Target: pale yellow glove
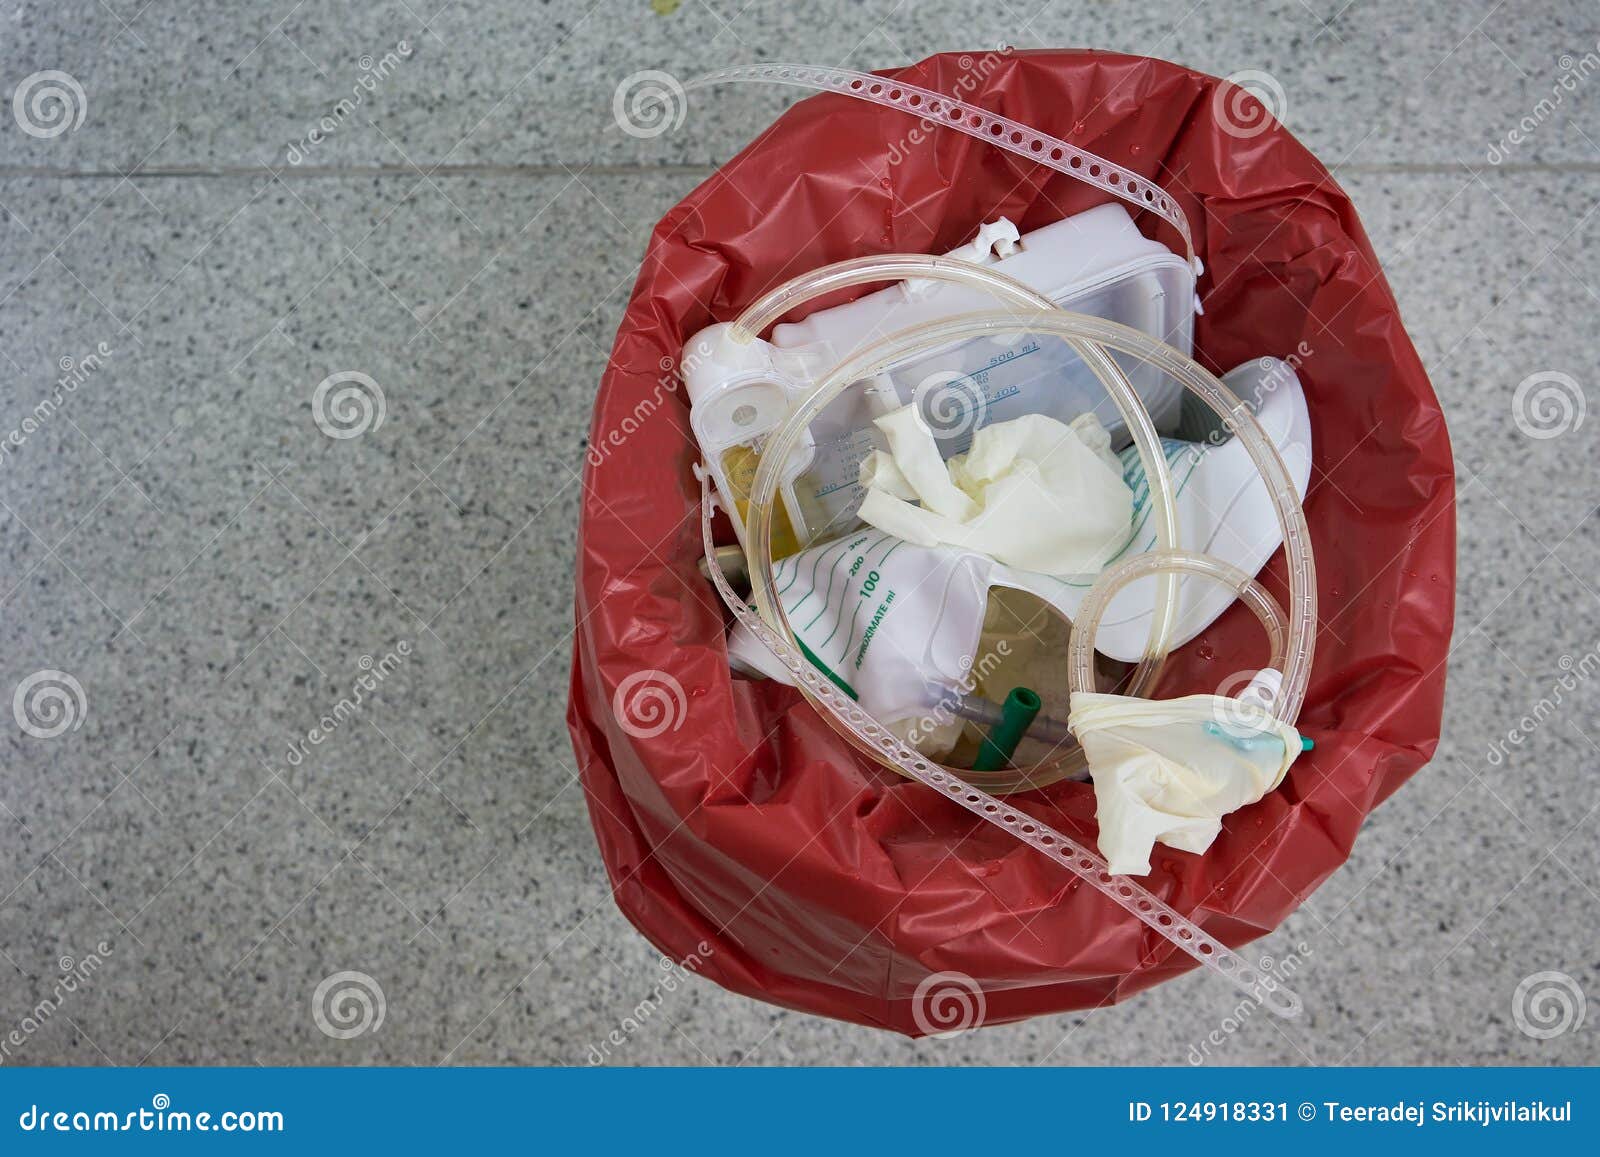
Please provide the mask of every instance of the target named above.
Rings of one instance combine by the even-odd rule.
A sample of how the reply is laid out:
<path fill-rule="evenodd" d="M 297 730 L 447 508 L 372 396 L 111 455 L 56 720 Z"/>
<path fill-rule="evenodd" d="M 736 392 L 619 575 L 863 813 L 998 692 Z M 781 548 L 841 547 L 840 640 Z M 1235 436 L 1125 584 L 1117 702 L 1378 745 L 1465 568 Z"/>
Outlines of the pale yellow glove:
<path fill-rule="evenodd" d="M 1144 875 L 1150 871 L 1149 855 L 1156 841 L 1185 852 L 1204 853 L 1221 829 L 1221 816 L 1259 800 L 1279 785 L 1302 747 L 1298 730 L 1235 698 L 1213 695 L 1195 695 L 1162 702 L 1107 694 L 1078 692 L 1073 695 L 1068 725 L 1085 750 L 1096 795 L 1100 851 L 1114 874 Z"/>

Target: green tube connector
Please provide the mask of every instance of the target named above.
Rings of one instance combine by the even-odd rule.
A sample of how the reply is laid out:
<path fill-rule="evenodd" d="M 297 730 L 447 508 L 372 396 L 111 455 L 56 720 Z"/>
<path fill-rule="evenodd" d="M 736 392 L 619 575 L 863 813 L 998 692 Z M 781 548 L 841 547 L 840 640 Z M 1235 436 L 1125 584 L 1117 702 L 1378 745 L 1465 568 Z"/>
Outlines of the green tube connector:
<path fill-rule="evenodd" d="M 1001 718 L 984 739 L 971 769 L 977 771 L 996 771 L 1008 766 L 1019 743 L 1042 708 L 1042 700 L 1036 692 L 1023 686 L 1012 689 L 1002 705 Z"/>

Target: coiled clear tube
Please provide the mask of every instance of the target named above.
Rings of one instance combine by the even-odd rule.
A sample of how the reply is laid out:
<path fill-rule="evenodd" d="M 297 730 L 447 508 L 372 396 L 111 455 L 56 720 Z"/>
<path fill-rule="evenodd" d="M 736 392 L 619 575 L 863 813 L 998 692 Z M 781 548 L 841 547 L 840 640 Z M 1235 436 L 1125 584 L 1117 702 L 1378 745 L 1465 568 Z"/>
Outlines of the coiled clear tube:
<path fill-rule="evenodd" d="M 771 438 L 752 487 L 748 527 L 753 595 L 763 617 L 787 631 L 780 604 L 771 596 L 770 507 L 776 496 L 780 464 L 798 447 L 802 432 L 822 408 L 847 388 L 908 357 L 952 343 L 1016 332 L 1057 336 L 1071 343 L 1106 383 L 1139 443 L 1143 432 L 1155 436 L 1146 411 L 1107 351 L 1116 350 L 1155 365 L 1199 397 L 1240 441 L 1263 478 L 1280 525 L 1288 567 L 1288 628 L 1281 707 L 1286 722 L 1296 718 L 1309 682 L 1316 623 L 1315 570 L 1309 535 L 1297 490 L 1276 448 L 1247 406 L 1211 373 L 1173 348 L 1135 329 L 1102 319 L 1059 311 L 1020 320 L 1010 313 L 978 313 L 926 323 L 884 339 L 839 364 Z M 1152 494 L 1171 491 L 1165 470 L 1151 474 Z M 1157 550 L 1171 550 L 1176 535 L 1157 543 Z M 1170 569 L 1156 574 L 1158 585 L 1172 581 Z M 1145 459 L 1166 464 L 1158 449 L 1145 455 Z M 1169 623 L 1173 608 L 1169 600 L 1166 609 Z"/>
<path fill-rule="evenodd" d="M 1048 298 L 1004 274 L 957 258 L 906 254 L 860 257 L 809 271 L 773 289 L 751 304 L 730 326 L 732 339 L 749 343 L 796 306 L 847 287 L 917 277 L 985 291 L 1007 304 L 1018 332 L 1031 332 L 1039 318 L 1066 316 Z M 837 370 L 802 406 L 803 421 L 794 414 L 764 447 L 745 520 L 754 597 L 760 614 L 791 641 L 795 638 L 780 601 L 771 595 L 771 541 L 779 464 L 787 462 L 818 412 L 857 377 L 839 379 Z M 1171 549 L 1179 540 L 1169 474 L 1158 431 L 1124 371 L 1104 349 L 1064 332 L 1060 335 L 1103 384 L 1126 422 L 1150 483 L 1150 510 L 1158 549 Z M 1158 576 L 1154 610 L 1145 654 L 1126 685 L 1126 694 L 1138 696 L 1152 690 L 1167 659 L 1177 609 L 1176 584 L 1169 574 Z M 966 769 L 950 770 L 986 790 L 1009 791 L 1041 787 L 1084 770 L 1087 763 L 1075 741 L 1057 746 L 1048 764 L 1033 768 L 979 772 Z M 882 763 L 882 752 L 835 725 L 845 737 Z M 763 477 L 773 486 L 770 493 L 761 489 Z M 905 333 L 929 333 L 929 325 Z"/>
<path fill-rule="evenodd" d="M 950 129 L 1094 187 L 1136 209 L 1153 212 L 1175 230 L 1196 276 L 1202 272 L 1188 220 L 1176 201 L 1159 184 L 1100 155 L 952 95 L 872 74 L 834 67 L 778 62 L 727 67 L 690 80 L 683 85 L 685 104 L 687 92 L 724 83 L 755 82 L 807 88 L 822 92 L 834 92 L 903 112 L 928 124 Z"/>
<path fill-rule="evenodd" d="M 1154 551 L 1132 557 L 1106 569 L 1081 603 L 1068 646 L 1068 675 L 1070 692 L 1095 691 L 1093 643 L 1100 621 L 1116 594 L 1129 583 L 1151 575 L 1181 572 L 1212 579 L 1229 587 L 1255 613 L 1265 629 L 1271 654 L 1265 666 L 1282 671 L 1289 647 L 1289 622 L 1283 609 L 1254 577 L 1214 556 L 1181 551 Z M 1281 703 L 1275 700 L 1271 714 L 1292 726 L 1297 716 L 1299 703 L 1295 701 L 1292 712 L 1284 709 L 1290 705 L 1286 699 Z"/>

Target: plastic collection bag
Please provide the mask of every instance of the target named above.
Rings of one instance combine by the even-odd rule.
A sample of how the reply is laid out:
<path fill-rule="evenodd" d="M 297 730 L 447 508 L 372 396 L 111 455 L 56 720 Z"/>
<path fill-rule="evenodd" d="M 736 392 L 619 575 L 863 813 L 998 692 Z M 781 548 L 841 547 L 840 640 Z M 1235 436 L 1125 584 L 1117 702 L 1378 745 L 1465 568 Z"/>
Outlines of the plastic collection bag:
<path fill-rule="evenodd" d="M 962 972 L 986 993 L 988 1023 L 1109 1003 L 1193 965 L 1092 889 L 1069 889 L 1059 869 L 918 785 L 899 780 L 855 754 L 789 687 L 735 677 L 728 668 L 724 616 L 699 571 L 697 456 L 674 366 L 686 338 L 796 271 L 871 252 L 946 252 L 1001 212 L 1027 230 L 1093 206 L 1104 194 L 955 133 L 924 132 L 916 148 L 900 144 L 916 120 L 831 94 L 803 101 L 658 224 L 596 403 L 580 533 L 576 639 L 569 721 L 598 839 L 620 908 L 665 953 L 683 954 L 705 939 L 703 972 L 732 989 L 792 1007 L 917 1034 L 916 986 L 935 972 Z M 1234 947 L 1274 927 L 1346 857 L 1363 817 L 1425 762 L 1436 744 L 1454 598 L 1453 470 L 1442 416 L 1350 203 L 1318 163 L 1280 127 L 1236 136 L 1214 79 L 1162 62 L 1095 52 L 1004 54 L 976 81 L 970 57 L 938 56 L 894 75 L 1061 134 L 1167 186 L 1189 216 L 1205 266 L 1196 355 L 1214 368 L 1270 353 L 1289 359 L 1304 386 L 1317 438 L 1306 514 L 1318 552 L 1322 633 L 1299 730 L 1317 743 L 1266 798 L 1229 816 L 1204 857 L 1158 847 L 1146 886 Z M 1236 607 L 1172 657 L 1159 696 L 1217 692 L 1260 665 L 1259 627 Z M 1064 783 L 1012 798 L 1016 806 L 1092 843 L 1094 800 L 1089 784 Z M 667 714 L 640 715 L 642 695 Z M 1272 588 L 1280 557 L 1260 577 Z"/>

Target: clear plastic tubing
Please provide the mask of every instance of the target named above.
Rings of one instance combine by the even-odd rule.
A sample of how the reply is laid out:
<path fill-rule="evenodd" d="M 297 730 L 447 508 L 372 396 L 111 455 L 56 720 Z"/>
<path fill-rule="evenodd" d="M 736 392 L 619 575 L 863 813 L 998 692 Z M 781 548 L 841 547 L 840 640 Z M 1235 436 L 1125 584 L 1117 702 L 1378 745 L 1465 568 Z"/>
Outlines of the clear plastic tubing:
<path fill-rule="evenodd" d="M 1282 671 L 1289 647 L 1289 624 L 1284 611 L 1260 583 L 1240 569 L 1212 556 L 1180 551 L 1148 552 L 1131 558 L 1105 570 L 1082 602 L 1069 644 L 1068 680 L 1070 692 L 1094 691 L 1093 640 L 1102 617 L 1117 592 L 1133 581 L 1155 574 L 1182 572 L 1212 579 L 1232 589 L 1257 616 L 1267 633 L 1271 655 L 1265 666 Z M 1293 726 L 1298 714 L 1301 699 L 1290 700 L 1287 695 L 1274 698 L 1272 715 Z"/>
<path fill-rule="evenodd" d="M 735 341 L 750 342 L 792 310 L 812 300 L 846 288 L 873 283 L 924 279 L 953 283 L 985 291 L 1023 316 L 1057 312 L 1057 306 L 1046 296 L 1019 281 L 988 267 L 954 257 L 919 254 L 884 254 L 841 261 L 804 273 L 768 291 L 747 307 L 730 326 L 730 335 Z"/>
<path fill-rule="evenodd" d="M 1017 332 L 1033 333 L 1044 318 L 1071 318 L 1040 293 L 1005 275 L 959 258 L 908 254 L 863 257 L 821 267 L 774 288 L 749 306 L 730 326 L 732 340 L 750 342 L 792 309 L 821 296 L 858 285 L 915 278 L 954 283 L 989 292 L 1014 308 L 1005 314 Z M 840 366 L 766 444 L 756 474 L 746 522 L 752 587 L 759 613 L 792 641 L 793 637 L 780 601 L 771 596 L 771 514 L 777 499 L 778 467 L 797 449 L 802 434 L 826 404 L 852 383 L 868 375 L 841 372 Z M 1178 542 L 1172 486 L 1159 434 L 1127 376 L 1105 350 L 1066 331 L 1059 334 L 1097 376 L 1123 415 L 1149 479 L 1152 517 L 1158 549 L 1172 549 Z M 1176 585 L 1170 575 L 1159 575 L 1147 651 L 1128 684 L 1126 694 L 1141 695 L 1153 688 L 1168 656 L 1177 607 Z M 1069 774 L 1086 767 L 1080 750 L 1074 744 L 1056 763 Z M 948 323 L 936 322 L 895 336 L 925 335 Z M 854 366 L 883 347 L 881 342 L 845 365 Z M 936 339 L 918 343 L 916 349 L 946 343 Z M 892 357 L 878 363 L 872 374 L 899 358 Z"/>
<path fill-rule="evenodd" d="M 1153 212 L 1179 233 L 1188 259 L 1197 276 L 1203 272 L 1187 217 L 1168 193 L 1153 181 L 1104 157 L 952 95 L 872 74 L 834 67 L 775 62 L 767 64 L 734 66 L 714 71 L 684 83 L 682 98 L 686 109 L 687 91 L 728 83 L 754 82 L 801 87 L 823 92 L 834 92 L 903 112 L 926 123 L 949 128 L 1090 185 L 1138 209 Z"/>
<path fill-rule="evenodd" d="M 1011 333 L 1056 336 L 1068 341 L 1098 373 L 1122 411 L 1146 461 L 1163 461 L 1147 413 L 1108 351 L 1115 350 L 1153 364 L 1196 395 L 1223 419 L 1224 427 L 1241 441 L 1265 483 L 1279 521 L 1288 565 L 1288 638 L 1283 663 L 1284 685 L 1279 707 L 1287 721 L 1296 718 L 1309 681 L 1316 625 L 1315 569 L 1307 525 L 1294 484 L 1277 450 L 1246 405 L 1206 369 L 1173 348 L 1134 329 L 1102 319 L 1057 310 L 1021 320 L 1011 313 L 977 313 L 926 323 L 887 338 L 841 363 L 771 437 L 751 489 L 749 530 L 752 591 L 761 616 L 786 628 L 781 605 L 771 594 L 770 509 L 777 496 L 778 468 L 799 445 L 801 433 L 825 405 L 855 382 L 866 379 L 903 359 L 953 343 Z M 1168 623 L 1151 627 L 1165 642 L 1173 608 L 1168 596 L 1157 596 L 1166 606 Z M 1158 488 L 1170 499 L 1170 482 L 1164 471 L 1158 480 L 1152 472 L 1152 497 Z M 1158 541 L 1157 551 L 1171 551 L 1176 535 Z M 1171 568 L 1157 573 L 1158 586 L 1172 580 Z M 1150 437 L 1153 451 L 1147 454 L 1141 438 Z"/>

